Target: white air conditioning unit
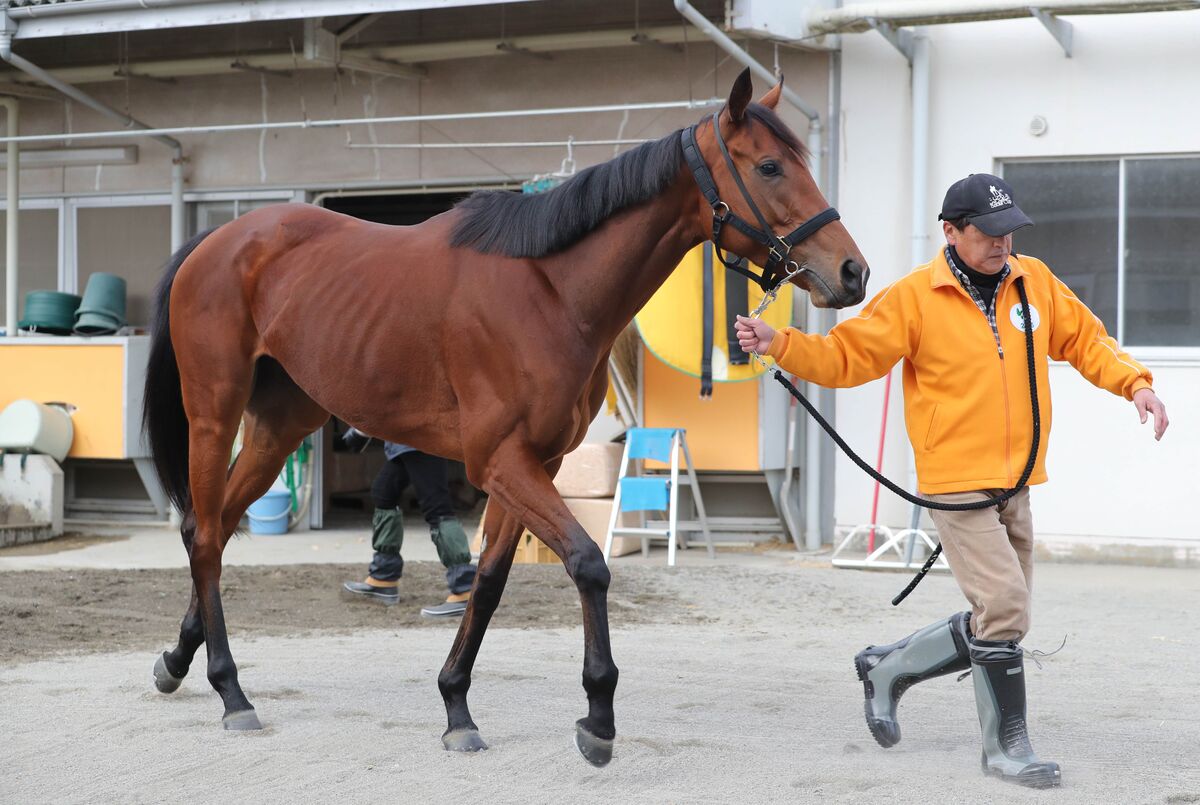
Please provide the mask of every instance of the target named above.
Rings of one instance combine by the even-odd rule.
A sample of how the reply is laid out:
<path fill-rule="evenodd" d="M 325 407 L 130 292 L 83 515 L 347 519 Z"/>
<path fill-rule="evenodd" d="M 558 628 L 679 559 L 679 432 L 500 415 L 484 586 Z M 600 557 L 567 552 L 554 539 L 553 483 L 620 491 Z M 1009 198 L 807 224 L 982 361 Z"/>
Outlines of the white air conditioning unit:
<path fill-rule="evenodd" d="M 791 45 L 821 50 L 836 50 L 839 46 L 839 38 L 836 34 L 811 38 L 806 21 L 813 12 L 838 8 L 838 0 L 733 0 L 728 5 L 726 27 L 730 32 L 765 39 L 786 42 Z"/>

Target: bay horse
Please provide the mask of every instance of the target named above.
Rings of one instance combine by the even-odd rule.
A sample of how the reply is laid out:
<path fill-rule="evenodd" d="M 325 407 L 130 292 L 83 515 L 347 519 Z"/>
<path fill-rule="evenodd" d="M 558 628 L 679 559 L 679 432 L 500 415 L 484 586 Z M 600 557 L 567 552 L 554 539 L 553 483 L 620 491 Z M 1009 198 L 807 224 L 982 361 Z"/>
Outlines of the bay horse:
<path fill-rule="evenodd" d="M 609 762 L 615 735 L 613 697 L 619 674 L 610 650 L 607 603 L 610 574 L 598 546 L 571 514 L 552 483 L 562 458 L 579 444 L 606 396 L 608 355 L 616 338 L 691 248 L 712 236 L 714 219 L 732 223 L 718 241 L 762 266 L 778 248 L 807 267 L 791 279 L 821 307 L 841 307 L 862 301 L 868 271 L 855 243 L 821 194 L 807 167 L 805 148 L 774 112 L 783 82 L 754 104 L 749 70 L 738 77 L 720 114 L 583 171 L 547 194 L 525 196 L 505 191 L 480 191 L 445 213 L 412 227 L 373 224 L 305 204 L 262 208 L 191 240 L 172 257 L 159 284 L 144 402 L 146 428 L 160 482 L 183 517 L 181 532 L 194 584 L 176 647 L 158 657 L 154 677 L 160 692 L 177 690 L 201 643 L 207 644 L 207 678 L 223 700 L 226 729 L 261 729 L 257 714 L 242 690 L 228 640 L 220 596 L 221 554 L 248 506 L 268 490 L 291 451 L 333 415 L 368 434 L 463 462 L 470 481 L 490 495 L 483 528 L 485 540 L 470 601 L 438 681 L 449 719 L 443 746 L 459 752 L 487 749 L 466 705 L 471 673 L 486 627 L 499 602 L 523 527 L 527 527 L 561 559 L 581 598 L 585 638 L 583 681 L 590 709 L 576 724 L 576 746 L 597 767 Z M 824 224 L 800 244 L 755 237 L 748 213 L 772 232 L 827 213 Z M 241 421 L 245 443 L 231 467 L 229 457 Z"/>

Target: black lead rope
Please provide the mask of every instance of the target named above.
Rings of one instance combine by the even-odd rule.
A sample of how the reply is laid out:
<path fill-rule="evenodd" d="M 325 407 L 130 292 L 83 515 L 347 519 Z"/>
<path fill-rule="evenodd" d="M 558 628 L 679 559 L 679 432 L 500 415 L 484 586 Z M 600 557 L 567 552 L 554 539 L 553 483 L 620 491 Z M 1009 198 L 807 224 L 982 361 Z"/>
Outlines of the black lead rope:
<path fill-rule="evenodd" d="M 773 370 L 773 377 L 796 398 L 805 409 L 853 462 L 875 480 L 906 501 L 925 508 L 943 511 L 966 511 L 990 508 L 1005 503 L 1025 487 L 1034 470 L 1040 447 L 1041 420 L 1037 389 L 1036 368 L 1030 309 L 1022 277 L 1014 280 L 1021 300 L 1028 366 L 1033 425 L 1033 436 L 1029 455 L 1023 472 L 1016 486 L 988 499 L 969 503 L 942 503 L 912 495 L 878 472 L 859 456 L 852 449 L 795 386 L 777 368 Z M 941 552 L 940 541 L 923 566 L 905 589 L 892 600 L 893 607 L 899 605 L 916 587 L 932 568 Z"/>

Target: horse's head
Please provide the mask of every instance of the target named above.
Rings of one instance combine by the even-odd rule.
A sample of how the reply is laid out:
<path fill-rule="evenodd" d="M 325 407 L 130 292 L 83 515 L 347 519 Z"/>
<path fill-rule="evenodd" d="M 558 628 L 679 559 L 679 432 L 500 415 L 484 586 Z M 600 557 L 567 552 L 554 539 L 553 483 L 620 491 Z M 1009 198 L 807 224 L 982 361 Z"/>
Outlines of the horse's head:
<path fill-rule="evenodd" d="M 841 308 L 863 301 L 869 270 L 861 252 L 823 196 L 806 163 L 807 149 L 774 112 L 782 92 L 782 80 L 757 103 L 751 103 L 752 85 L 749 68 L 738 77 L 722 112 L 695 126 L 692 154 L 685 134 L 685 153 L 705 199 L 703 212 L 705 231 L 711 222 L 717 229 L 717 245 L 767 268 L 768 279 L 778 280 L 802 267 L 790 281 L 809 292 L 816 307 Z M 706 166 L 711 181 L 704 176 Z"/>

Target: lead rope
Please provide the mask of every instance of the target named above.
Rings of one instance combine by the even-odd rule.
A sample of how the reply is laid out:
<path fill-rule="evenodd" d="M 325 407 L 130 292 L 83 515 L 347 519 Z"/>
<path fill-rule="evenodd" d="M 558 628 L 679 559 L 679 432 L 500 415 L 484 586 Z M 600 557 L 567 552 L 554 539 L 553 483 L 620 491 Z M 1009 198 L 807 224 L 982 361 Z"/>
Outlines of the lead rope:
<path fill-rule="evenodd" d="M 1025 468 L 1016 486 L 988 499 L 967 503 L 942 503 L 910 494 L 878 472 L 853 451 L 837 432 L 805 397 L 783 374 L 778 368 L 767 364 L 757 352 L 750 352 L 755 360 L 799 402 L 850 459 L 872 478 L 906 501 L 925 508 L 943 511 L 966 511 L 990 508 L 1005 503 L 1025 487 L 1034 469 L 1040 447 L 1041 429 L 1040 407 L 1038 398 L 1035 356 L 1030 309 L 1022 276 L 1014 280 L 1021 301 L 1026 347 L 1033 425 L 1032 443 Z M 942 550 L 940 542 L 905 589 L 892 599 L 892 605 L 897 606 L 914 590 L 932 568 Z M 805 265 L 799 265 L 764 294 L 763 299 L 751 314 L 750 318 L 758 318 L 776 298 L 781 287 L 793 277 L 808 270 Z"/>

